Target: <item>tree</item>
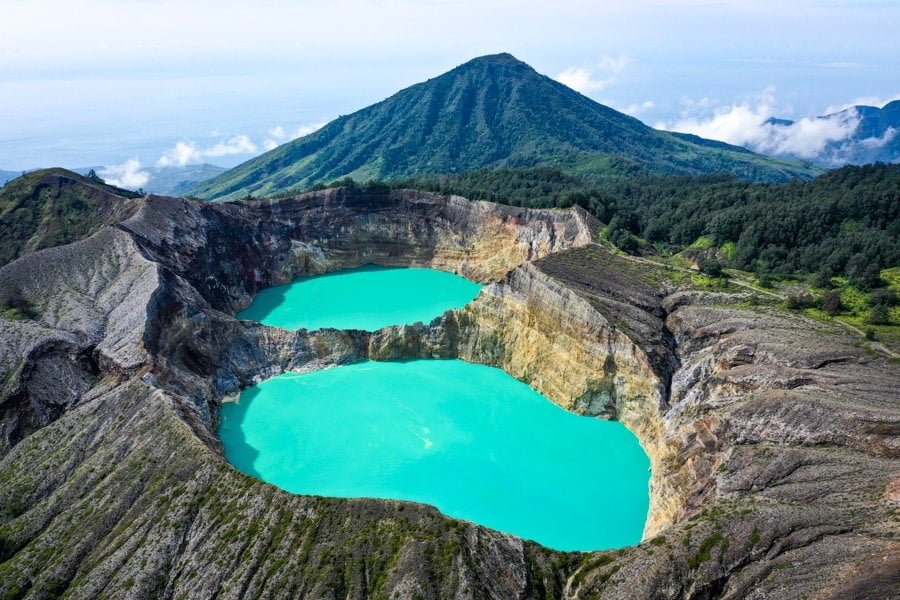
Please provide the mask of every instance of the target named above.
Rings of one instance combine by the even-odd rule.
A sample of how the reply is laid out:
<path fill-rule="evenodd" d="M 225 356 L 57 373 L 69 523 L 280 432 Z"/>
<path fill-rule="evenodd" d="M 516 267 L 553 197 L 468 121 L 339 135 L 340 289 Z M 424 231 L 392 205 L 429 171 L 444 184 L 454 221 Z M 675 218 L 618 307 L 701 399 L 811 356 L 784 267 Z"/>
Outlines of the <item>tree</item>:
<path fill-rule="evenodd" d="M 720 260 L 714 257 L 700 259 L 699 267 L 701 272 L 710 277 L 716 278 L 720 278 L 724 276 L 723 266 Z"/>
<path fill-rule="evenodd" d="M 795 310 L 799 310 L 811 307 L 815 305 L 815 301 L 812 295 L 805 291 L 791 291 L 786 298 L 786 305 L 788 309 Z"/>
<path fill-rule="evenodd" d="M 890 325 L 890 316 L 887 306 L 880 305 L 872 309 L 866 320 L 868 324 L 877 325 Z"/>
<path fill-rule="evenodd" d="M 813 276 L 812 283 L 814 287 L 826 289 L 831 289 L 833 286 L 831 279 L 832 274 L 824 268 L 820 270 Z"/>
<path fill-rule="evenodd" d="M 880 276 L 880 268 L 876 265 L 872 264 L 867 267 L 859 284 L 859 287 L 864 290 L 873 290 L 882 287 L 884 284 Z"/>
<path fill-rule="evenodd" d="M 891 307 L 898 305 L 898 297 L 896 292 L 890 288 L 883 288 L 874 290 L 869 297 L 868 301 L 869 307 L 876 307 L 880 306 Z"/>
<path fill-rule="evenodd" d="M 94 169 L 90 169 L 86 176 L 86 178 L 96 183 L 105 184 L 105 181 L 96 173 Z"/>

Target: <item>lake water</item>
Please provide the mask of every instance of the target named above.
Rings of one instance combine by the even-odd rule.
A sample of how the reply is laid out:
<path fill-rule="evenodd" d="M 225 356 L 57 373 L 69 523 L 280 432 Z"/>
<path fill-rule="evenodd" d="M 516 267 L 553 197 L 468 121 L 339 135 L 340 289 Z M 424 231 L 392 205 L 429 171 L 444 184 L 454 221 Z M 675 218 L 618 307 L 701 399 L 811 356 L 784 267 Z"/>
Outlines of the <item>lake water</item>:
<path fill-rule="evenodd" d="M 463 307 L 477 296 L 481 286 L 451 273 L 425 268 L 386 268 L 369 265 L 362 267 L 302 278 L 288 284 L 268 288 L 259 292 L 249 307 L 236 315 L 239 319 L 252 320 L 287 329 L 314 329 L 330 327 L 340 329 L 358 329 L 373 331 L 387 326 L 420 322 L 428 323 L 448 310 Z"/>
<path fill-rule="evenodd" d="M 420 360 L 405 362 L 366 362 L 305 374 L 283 374 L 243 391 L 238 402 L 222 405 L 220 433 L 227 459 L 239 470 L 294 493 L 340 497 L 370 497 L 409 500 L 431 504 L 452 517 L 469 520 L 561 550 L 600 550 L 639 543 L 648 509 L 649 461 L 634 435 L 621 424 L 567 413 L 501 370 L 456 360 Z"/>

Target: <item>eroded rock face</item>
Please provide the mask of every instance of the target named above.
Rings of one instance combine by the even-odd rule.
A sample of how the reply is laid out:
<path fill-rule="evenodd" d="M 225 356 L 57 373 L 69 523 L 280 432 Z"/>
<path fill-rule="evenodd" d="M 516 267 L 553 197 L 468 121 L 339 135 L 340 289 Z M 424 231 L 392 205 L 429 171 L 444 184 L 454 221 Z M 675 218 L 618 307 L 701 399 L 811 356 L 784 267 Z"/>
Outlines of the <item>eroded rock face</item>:
<path fill-rule="evenodd" d="M 525 209 L 409 191 L 372 195 L 356 189 L 339 188 L 281 200 L 244 203 L 211 204 L 151 196 L 136 216 L 122 223 L 120 227 L 134 235 L 145 254 L 186 279 L 211 306 L 231 311 L 246 306 L 259 289 L 286 282 L 301 276 L 374 263 L 386 265 L 425 266 L 451 271 L 481 283 L 500 279 L 516 266 L 564 249 L 589 243 L 599 224 L 583 210 L 576 208 L 564 211 Z"/>
<path fill-rule="evenodd" d="M 898 432 L 897 369 L 868 354 L 841 330 L 745 302 L 745 297 L 677 291 L 667 274 L 610 254 L 590 243 L 595 223 L 581 211 L 533 211 L 410 192 L 371 196 L 358 191 L 333 190 L 272 202 L 213 205 L 168 198 L 149 197 L 131 218 L 75 244 L 34 254 L 0 269 L 0 285 L 15 283 L 39 310 L 36 320 L 0 321 L 2 443 L 0 452 L 0 591 L 11 596 L 95 596 L 391 598 L 686 597 L 884 597 L 897 583 Z M 304 371 L 365 359 L 379 359 L 453 357 L 501 367 L 570 411 L 620 420 L 637 434 L 652 461 L 651 508 L 644 544 L 615 553 L 561 554 L 478 526 L 448 519 L 430 507 L 404 502 L 328 499 L 290 495 L 235 471 L 224 461 L 215 432 L 220 402 L 250 384 L 286 370 Z M 368 263 L 442 267 L 489 284 L 475 301 L 432 322 L 367 332 L 326 330 L 290 332 L 232 318 L 258 289 L 303 275 Z"/>

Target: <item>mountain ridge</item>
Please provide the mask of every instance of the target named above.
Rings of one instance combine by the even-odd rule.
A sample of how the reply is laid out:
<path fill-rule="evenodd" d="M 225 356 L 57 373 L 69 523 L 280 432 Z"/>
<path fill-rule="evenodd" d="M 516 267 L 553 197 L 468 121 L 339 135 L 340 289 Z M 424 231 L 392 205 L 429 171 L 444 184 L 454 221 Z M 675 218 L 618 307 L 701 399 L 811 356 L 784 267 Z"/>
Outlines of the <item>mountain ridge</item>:
<path fill-rule="evenodd" d="M 147 182 L 142 185 L 129 186 L 128 190 L 135 191 L 139 188 L 148 193 L 179 196 L 185 195 L 194 187 L 226 171 L 226 168 L 206 163 L 180 166 L 164 167 L 149 167 L 138 169 L 147 174 Z M 92 170 L 106 180 L 115 181 L 115 174 L 110 172 L 110 168 L 98 165 L 90 167 L 78 167 L 67 170 L 85 177 Z M 23 171 L 12 171 L 0 169 L 0 188 L 26 173 L 31 173 L 42 171 L 42 167 Z"/>
<path fill-rule="evenodd" d="M 12 180 L 0 189 L 0 231 L 4 231 L 4 239 L 0 247 L 0 266 L 20 257 L 43 249 L 70 243 L 91 235 L 103 226 L 121 220 L 135 209 L 134 199 L 139 198 L 140 194 L 105 184 L 101 179 L 94 179 L 60 168 L 50 168 L 26 173 Z"/>
<path fill-rule="evenodd" d="M 815 117 L 814 120 L 836 120 L 844 123 L 857 121 L 852 133 L 845 138 L 828 142 L 818 155 L 808 160 L 828 168 L 832 168 L 849 164 L 859 165 L 877 162 L 893 163 L 900 162 L 900 99 L 889 102 L 881 107 L 865 105 L 857 105 L 825 115 Z M 796 124 L 793 120 L 773 117 L 764 123 L 776 127 L 790 127 Z M 773 154 L 772 156 L 791 158 L 798 158 L 789 154 Z"/>
<path fill-rule="evenodd" d="M 599 103 L 544 75 L 507 53 L 477 57 L 441 75 L 406 88 L 380 102 L 334 120 L 312 134 L 283 145 L 250 160 L 191 190 L 197 197 L 223 199 L 298 190 L 347 177 L 358 179 L 393 179 L 428 173 L 460 172 L 487 167 L 509 167 L 553 164 L 577 170 L 602 172 L 611 160 L 623 161 L 650 172 L 669 174 L 698 174 L 723 171 L 751 180 L 780 181 L 817 174 L 816 168 L 755 155 L 745 149 L 705 140 L 701 144 L 689 138 L 655 130 L 638 120 Z"/>

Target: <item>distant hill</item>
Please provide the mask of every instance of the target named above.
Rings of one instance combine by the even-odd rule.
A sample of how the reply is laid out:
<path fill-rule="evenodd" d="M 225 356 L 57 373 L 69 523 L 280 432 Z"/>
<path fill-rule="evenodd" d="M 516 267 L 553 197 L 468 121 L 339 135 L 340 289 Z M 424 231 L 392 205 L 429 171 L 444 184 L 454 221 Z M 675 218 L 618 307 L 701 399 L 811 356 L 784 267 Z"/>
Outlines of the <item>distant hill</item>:
<path fill-rule="evenodd" d="M 144 189 L 148 192 L 163 195 L 182 196 L 187 195 L 190 190 L 203 183 L 225 172 L 226 168 L 208 164 L 188 165 L 182 167 L 156 167 L 149 169 L 150 175 L 150 180 Z"/>
<path fill-rule="evenodd" d="M 107 185 L 64 169 L 42 169 L 16 178 L 0 189 L 0 232 L 0 266 L 31 252 L 72 242 L 89 236 L 103 225 L 122 220 L 134 206 L 129 200 L 139 196 L 135 193 Z"/>
<path fill-rule="evenodd" d="M 140 186 L 145 192 L 162 195 L 181 196 L 186 195 L 194 187 L 226 171 L 224 167 L 208 164 L 188 165 L 182 167 L 150 167 L 142 169 L 149 175 L 149 179 L 145 185 Z M 22 174 L 22 172 L 17 172 L 0 170 L 0 187 Z M 86 175 L 92 170 L 101 174 L 105 168 L 101 166 L 92 167 L 82 167 L 70 170 L 81 175 Z"/>
<path fill-rule="evenodd" d="M 837 119 L 842 122 L 858 119 L 858 123 L 851 136 L 843 140 L 830 142 L 819 155 L 810 160 L 827 167 L 831 167 L 849 164 L 864 164 L 877 162 L 894 163 L 900 162 L 900 100 L 895 100 L 880 108 L 871 106 L 858 105 L 842 111 L 819 117 L 816 119 Z M 773 118 L 768 120 L 768 124 L 780 127 L 789 127 L 794 125 L 794 121 Z M 790 155 L 782 155 L 790 159 Z"/>
<path fill-rule="evenodd" d="M 748 180 L 777 181 L 814 176 L 820 169 L 805 164 L 773 160 L 727 144 L 654 130 L 638 120 L 600 104 L 543 75 L 507 53 L 476 58 L 440 76 L 408 88 L 379 103 L 333 121 L 320 130 L 269 151 L 195 188 L 192 193 L 205 198 L 232 198 L 301 189 L 349 176 L 357 180 L 404 178 L 421 174 L 462 172 L 487 167 L 554 165 L 582 174 L 628 173 L 691 174 L 726 172 Z"/>
<path fill-rule="evenodd" d="M 186 165 L 182 167 L 148 167 L 140 169 L 150 175 L 147 183 L 140 187 L 146 192 L 161 195 L 182 196 L 187 195 L 190 190 L 200 184 L 226 171 L 225 168 L 209 164 L 201 164 L 197 165 Z M 91 167 L 80 169 L 74 169 L 74 171 L 84 175 L 92 168 L 99 174 L 103 175 L 104 167 Z"/>

